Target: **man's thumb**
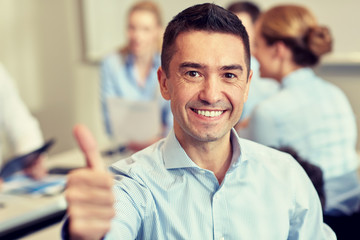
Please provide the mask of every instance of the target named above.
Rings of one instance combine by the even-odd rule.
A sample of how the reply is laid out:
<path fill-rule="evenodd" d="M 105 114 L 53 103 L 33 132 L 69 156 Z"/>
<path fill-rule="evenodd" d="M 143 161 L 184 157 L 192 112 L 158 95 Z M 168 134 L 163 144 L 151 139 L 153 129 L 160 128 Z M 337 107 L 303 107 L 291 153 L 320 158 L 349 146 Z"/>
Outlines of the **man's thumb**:
<path fill-rule="evenodd" d="M 105 167 L 99 152 L 97 145 L 97 143 L 90 131 L 86 126 L 79 124 L 73 128 L 73 133 L 77 141 L 78 145 L 85 156 L 87 162 L 87 166 L 95 170 L 99 170 L 104 171 Z"/>

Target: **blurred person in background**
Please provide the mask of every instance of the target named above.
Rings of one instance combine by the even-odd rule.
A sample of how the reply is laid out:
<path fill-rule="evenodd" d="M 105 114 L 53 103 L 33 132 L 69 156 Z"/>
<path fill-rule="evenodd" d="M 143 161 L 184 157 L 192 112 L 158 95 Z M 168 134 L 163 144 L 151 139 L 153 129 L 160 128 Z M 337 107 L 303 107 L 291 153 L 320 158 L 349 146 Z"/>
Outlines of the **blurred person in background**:
<path fill-rule="evenodd" d="M 160 65 L 160 53 L 161 39 L 163 30 L 162 25 L 162 17 L 159 7 L 154 3 L 150 1 L 142 1 L 135 4 L 130 10 L 128 16 L 127 34 L 128 38 L 128 45 L 116 52 L 111 54 L 104 59 L 101 64 L 101 100 L 105 124 L 108 135 L 112 137 L 112 131 L 109 116 L 107 101 L 108 97 L 119 97 L 130 100 L 159 101 L 163 130 L 163 134 L 158 137 L 163 137 L 172 126 L 172 117 L 169 102 L 164 100 L 161 96 L 157 79 L 157 70 Z M 128 147 L 133 150 L 140 150 L 158 139 L 157 138 L 147 143 L 139 143 L 135 142 L 129 143 Z"/>
<path fill-rule="evenodd" d="M 28 153 L 40 147 L 44 143 L 41 131 L 37 120 L 32 116 L 21 98 L 13 81 L 3 66 L 0 63 L 0 130 L 1 134 L 8 142 L 8 144 L 11 148 L 12 155 L 16 156 Z M 24 170 L 28 175 L 36 179 L 40 179 L 46 175 L 47 171 L 45 166 L 44 155 L 42 155 L 30 166 Z M 1 152 L 3 144 L 0 143 L 0 166 L 4 165 Z M 4 179 L 0 179 L 0 185 L 3 180 Z"/>
<path fill-rule="evenodd" d="M 358 157 L 356 151 L 357 132 L 354 114 L 348 100 L 345 95 L 339 88 L 315 75 L 312 69 L 320 60 L 323 55 L 331 51 L 332 47 L 332 37 L 327 27 L 318 25 L 317 20 L 309 10 L 301 6 L 291 5 L 280 5 L 272 8 L 264 13 L 257 22 L 255 30 L 255 50 L 254 54 L 260 64 L 260 76 L 276 79 L 281 84 L 281 90 L 258 105 L 253 112 L 249 121 L 250 139 L 265 145 L 277 147 L 290 146 L 296 150 L 301 156 L 322 169 L 324 176 L 326 200 L 325 215 L 349 215 L 359 210 L 360 200 L 360 182 L 357 174 L 358 164 Z"/>
<path fill-rule="evenodd" d="M 267 78 L 261 78 L 259 72 L 259 63 L 252 55 L 251 60 L 251 68 L 253 71 L 253 75 L 249 91 L 249 95 L 244 107 L 239 123 L 235 127 L 239 134 L 244 137 L 245 132 L 240 130 L 246 127 L 251 113 L 258 103 L 272 95 L 276 93 L 279 89 L 279 84 L 275 80 Z M 233 13 L 241 20 L 245 27 L 248 33 L 250 42 L 250 50 L 253 56 L 254 37 L 254 32 L 255 24 L 261 12 L 258 6 L 254 3 L 246 1 L 237 1 L 230 4 L 226 9 Z"/>

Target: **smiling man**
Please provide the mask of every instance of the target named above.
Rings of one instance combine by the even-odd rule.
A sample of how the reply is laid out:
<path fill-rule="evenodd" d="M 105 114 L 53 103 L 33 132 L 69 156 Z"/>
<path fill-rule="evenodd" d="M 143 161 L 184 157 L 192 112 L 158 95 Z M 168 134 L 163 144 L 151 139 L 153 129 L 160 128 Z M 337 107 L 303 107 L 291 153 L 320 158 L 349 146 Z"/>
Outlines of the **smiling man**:
<path fill-rule="evenodd" d="M 249 69 L 248 50 L 242 39 L 246 36 L 245 32 L 236 31 L 244 36 L 225 33 L 212 32 L 207 29 L 201 30 L 189 30 L 179 34 L 173 44 L 173 48 L 165 46 L 169 43 L 164 43 L 163 56 L 173 55 L 168 64 L 164 64 L 158 71 L 158 76 L 163 97 L 171 102 L 171 106 L 174 117 L 174 130 L 176 138 L 192 161 L 200 167 L 212 171 L 218 180 L 220 185 L 230 164 L 232 156 L 232 147 L 230 143 L 230 130 L 235 125 L 241 114 L 243 104 L 246 100 L 251 76 Z M 175 51 L 169 53 L 167 49 L 174 49 Z M 168 29 L 168 34 L 173 29 Z"/>
<path fill-rule="evenodd" d="M 289 239 L 330 239 L 335 238 L 331 230 L 322 221 L 321 205 L 316 192 L 306 174 L 293 158 L 288 155 L 255 143 L 240 139 L 233 128 L 240 117 L 247 96 L 252 73 L 249 68 L 250 62 L 249 40 L 244 27 L 235 15 L 214 4 L 203 4 L 191 7 L 178 14 L 169 24 L 165 32 L 162 53 L 162 65 L 158 72 L 161 93 L 165 99 L 170 100 L 174 119 L 174 128 L 166 138 L 124 160 L 118 162 L 111 166 L 112 172 L 116 175 L 114 184 L 111 175 L 102 170 L 100 158 L 89 132 L 81 126 L 75 127 L 75 134 L 88 163 L 88 168 L 74 171 L 69 177 L 66 194 L 68 202 L 68 219 L 64 227 L 64 238 L 85 239 L 185 239 L 266 239 L 274 240 Z"/>

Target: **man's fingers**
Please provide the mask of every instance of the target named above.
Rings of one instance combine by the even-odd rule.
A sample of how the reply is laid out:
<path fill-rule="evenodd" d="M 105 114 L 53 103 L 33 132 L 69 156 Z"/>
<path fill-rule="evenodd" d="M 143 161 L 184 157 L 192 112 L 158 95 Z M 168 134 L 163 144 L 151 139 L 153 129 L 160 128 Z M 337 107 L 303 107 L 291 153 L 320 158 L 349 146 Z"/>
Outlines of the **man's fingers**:
<path fill-rule="evenodd" d="M 106 233 L 110 230 L 111 226 L 111 221 L 104 221 L 100 219 L 92 219 L 86 218 L 88 219 L 82 219 L 70 220 L 69 223 L 69 231 L 71 234 L 71 239 L 103 239 Z"/>
<path fill-rule="evenodd" d="M 111 226 L 111 220 L 115 215 L 115 211 L 113 206 L 115 199 L 112 191 L 113 183 L 113 179 L 112 175 L 105 171 L 104 163 L 103 162 L 95 140 L 90 131 L 84 125 L 76 125 L 72 131 L 82 152 L 85 155 L 88 167 L 72 171 L 68 176 L 67 185 L 65 195 L 68 205 L 69 227 L 69 233 L 73 239 L 102 239 L 109 230 Z"/>
<path fill-rule="evenodd" d="M 96 141 L 87 127 L 83 126 L 85 125 L 78 125 L 74 126 L 73 133 L 81 150 L 85 156 L 87 162 L 87 166 L 95 170 L 98 170 L 105 171 L 105 167 L 99 152 Z"/>

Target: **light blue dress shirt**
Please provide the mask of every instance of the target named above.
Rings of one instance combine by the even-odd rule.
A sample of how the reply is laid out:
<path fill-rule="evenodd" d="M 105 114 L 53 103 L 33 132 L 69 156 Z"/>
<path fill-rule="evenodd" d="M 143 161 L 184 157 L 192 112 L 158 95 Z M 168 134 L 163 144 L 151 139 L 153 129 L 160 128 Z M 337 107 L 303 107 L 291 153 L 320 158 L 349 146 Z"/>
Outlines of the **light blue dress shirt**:
<path fill-rule="evenodd" d="M 157 78 L 157 71 L 160 65 L 160 55 L 156 54 L 153 59 L 153 65 L 146 81 L 145 87 L 139 86 L 136 81 L 138 77 L 134 65 L 134 58 L 131 54 L 123 57 L 118 53 L 113 53 L 105 58 L 102 62 L 100 67 L 101 81 L 101 101 L 104 121 L 108 135 L 112 135 L 107 104 L 107 99 L 110 97 L 121 97 L 130 100 L 142 100 L 147 101 L 158 100 L 160 105 L 162 116 L 162 124 L 168 128 L 172 128 L 172 116 L 170 108 L 170 103 L 162 98 Z"/>
<path fill-rule="evenodd" d="M 248 98 L 244 106 L 242 114 L 240 120 L 243 120 L 249 117 L 251 113 L 256 106 L 258 104 L 262 101 L 275 94 L 279 89 L 279 83 L 274 80 L 267 78 L 261 78 L 260 76 L 259 67 L 259 62 L 253 57 L 251 57 L 251 68 L 253 72 L 252 80 L 251 81 L 249 91 Z"/>
<path fill-rule="evenodd" d="M 311 68 L 302 68 L 292 73 L 283 79 L 281 89 L 277 94 L 260 103 L 254 111 L 251 117 L 249 129 L 250 139 L 265 145 L 277 147 L 284 146 L 289 146 L 295 149 L 300 156 L 321 168 L 324 174 L 326 195 L 328 203 L 327 210 L 334 207 L 333 197 L 353 190 L 356 198 L 360 199 L 360 184 L 356 174 L 359 160 L 356 151 L 357 130 L 354 114 L 346 97 L 340 89 L 316 76 Z M 359 203 L 357 199 L 354 204 L 352 211 L 358 208 Z M 335 182 L 330 180 L 337 178 Z"/>
<path fill-rule="evenodd" d="M 111 169 L 117 180 L 114 187 L 116 216 L 113 220 L 110 232 L 106 235 L 105 239 L 150 239 L 163 240 L 202 239 L 206 240 L 215 239 L 263 239 L 270 240 L 301 239 L 305 240 L 336 239 L 330 228 L 323 224 L 321 206 L 315 189 L 304 171 L 290 155 L 275 150 L 243 139 L 239 139 L 234 129 L 231 135 L 233 150 L 232 162 L 221 185 L 211 171 L 199 167 L 189 158 L 177 140 L 173 131 L 164 139 L 124 160 L 119 161 L 112 165 Z"/>

